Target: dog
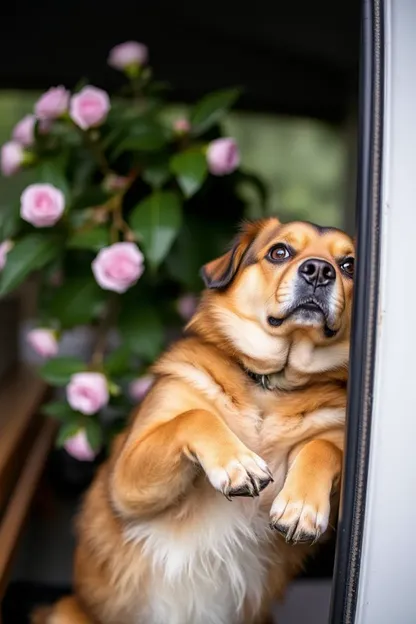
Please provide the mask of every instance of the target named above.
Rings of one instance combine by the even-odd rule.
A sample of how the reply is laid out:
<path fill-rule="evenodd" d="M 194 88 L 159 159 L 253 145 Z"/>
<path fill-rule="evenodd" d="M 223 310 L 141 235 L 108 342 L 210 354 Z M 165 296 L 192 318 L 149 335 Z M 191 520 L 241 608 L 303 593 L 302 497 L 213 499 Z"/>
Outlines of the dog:
<path fill-rule="evenodd" d="M 116 440 L 108 461 L 102 465 L 85 498 L 77 523 L 78 542 L 75 557 L 75 595 L 36 613 L 32 622 L 59 624 L 267 624 L 273 600 L 282 596 L 289 581 L 300 569 L 313 544 L 327 534 L 336 510 L 342 467 L 354 267 L 354 240 L 336 228 L 324 228 L 305 222 L 282 223 L 273 217 L 245 224 L 228 253 L 202 267 L 206 289 L 182 339 L 168 349 L 154 366 L 154 384 L 141 405 L 134 411 L 127 429 Z"/>

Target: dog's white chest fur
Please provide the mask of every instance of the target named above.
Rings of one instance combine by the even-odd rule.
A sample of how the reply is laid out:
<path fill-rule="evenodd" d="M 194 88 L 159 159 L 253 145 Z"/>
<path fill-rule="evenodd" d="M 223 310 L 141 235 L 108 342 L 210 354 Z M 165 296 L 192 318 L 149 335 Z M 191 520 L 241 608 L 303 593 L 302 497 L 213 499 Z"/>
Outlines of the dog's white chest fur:
<path fill-rule="evenodd" d="M 139 602 L 138 622 L 149 624 L 234 624 L 240 623 L 243 605 L 247 599 L 255 610 L 259 607 L 264 587 L 270 534 L 267 515 L 261 515 L 254 500 L 235 500 L 231 502 L 216 494 L 205 503 L 192 527 L 186 522 L 186 530 L 171 529 L 164 523 L 141 523 L 129 528 L 126 533 L 127 540 L 141 543 L 152 567 L 149 596 L 146 604 Z"/>

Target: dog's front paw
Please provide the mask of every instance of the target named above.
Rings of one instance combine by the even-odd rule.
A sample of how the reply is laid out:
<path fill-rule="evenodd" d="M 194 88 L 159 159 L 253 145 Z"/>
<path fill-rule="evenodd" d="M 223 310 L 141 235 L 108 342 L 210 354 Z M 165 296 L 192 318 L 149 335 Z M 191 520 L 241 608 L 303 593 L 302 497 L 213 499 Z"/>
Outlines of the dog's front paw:
<path fill-rule="evenodd" d="M 284 487 L 274 501 L 271 509 L 270 518 L 271 527 L 276 530 L 285 537 L 286 541 L 296 543 L 304 542 L 315 543 L 327 529 L 329 520 L 330 510 L 330 500 L 320 500 L 315 496 L 301 495 Z"/>
<path fill-rule="evenodd" d="M 263 489 L 273 480 L 272 475 L 265 461 L 258 456 L 247 449 L 219 465 L 207 466 L 203 466 L 209 480 L 215 489 L 221 492 L 229 499 L 238 496 L 249 496 L 253 497 L 258 496 Z"/>

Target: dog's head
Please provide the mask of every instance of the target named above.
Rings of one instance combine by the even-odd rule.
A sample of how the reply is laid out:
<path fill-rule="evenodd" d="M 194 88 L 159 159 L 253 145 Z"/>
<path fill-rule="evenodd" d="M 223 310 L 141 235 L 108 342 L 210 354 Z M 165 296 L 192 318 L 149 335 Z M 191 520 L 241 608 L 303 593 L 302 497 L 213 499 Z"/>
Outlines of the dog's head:
<path fill-rule="evenodd" d="M 267 359 L 273 351 L 289 341 L 295 332 L 306 333 L 316 345 L 330 344 L 345 339 L 349 333 L 354 271 L 354 244 L 350 237 L 338 229 L 321 227 L 305 222 L 294 222 L 282 224 L 274 217 L 245 225 L 229 252 L 205 265 L 201 272 L 208 291 L 205 299 L 208 304 L 215 322 L 221 324 L 222 331 L 238 350 L 252 359 Z"/>

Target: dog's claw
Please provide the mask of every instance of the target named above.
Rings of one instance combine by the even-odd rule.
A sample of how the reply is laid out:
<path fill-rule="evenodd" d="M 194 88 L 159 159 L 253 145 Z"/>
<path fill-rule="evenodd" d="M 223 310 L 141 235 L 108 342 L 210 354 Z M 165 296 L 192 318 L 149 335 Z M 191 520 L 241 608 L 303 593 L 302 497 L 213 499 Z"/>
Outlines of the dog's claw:
<path fill-rule="evenodd" d="M 255 491 L 248 484 L 232 489 L 229 490 L 228 493 L 230 497 L 253 497 L 253 498 L 257 495 Z"/>
<path fill-rule="evenodd" d="M 270 526 L 285 538 L 286 542 L 296 543 L 306 543 L 315 544 L 326 530 L 328 525 L 329 511 L 329 500 L 328 503 L 328 509 L 325 514 L 319 511 L 319 506 L 311 504 L 308 499 L 295 497 L 292 498 L 289 493 L 283 490 L 274 501 L 271 511 L 271 521 Z"/>
<path fill-rule="evenodd" d="M 265 462 L 259 457 L 247 449 L 245 453 L 242 453 L 224 464 L 223 467 L 215 467 L 211 470 L 205 469 L 207 475 L 212 485 L 219 491 L 229 500 L 233 497 L 258 497 L 263 489 L 272 481 L 272 476 Z"/>
<path fill-rule="evenodd" d="M 267 468 L 267 473 L 270 479 L 270 482 L 274 483 L 274 479 L 272 473 L 268 467 Z"/>
<path fill-rule="evenodd" d="M 269 477 L 261 479 L 248 472 L 248 481 L 241 485 L 237 487 L 228 489 L 227 492 L 228 496 L 233 497 L 250 497 L 254 498 L 259 496 L 262 490 L 264 490 L 271 481 Z"/>

